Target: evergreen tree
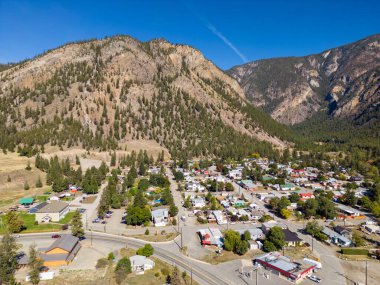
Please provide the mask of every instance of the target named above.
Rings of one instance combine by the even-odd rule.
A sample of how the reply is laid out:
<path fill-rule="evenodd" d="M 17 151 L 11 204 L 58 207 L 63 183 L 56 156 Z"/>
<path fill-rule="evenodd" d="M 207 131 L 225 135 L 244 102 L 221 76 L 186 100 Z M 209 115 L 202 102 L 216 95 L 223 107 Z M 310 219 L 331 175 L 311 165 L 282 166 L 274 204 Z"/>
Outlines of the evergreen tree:
<path fill-rule="evenodd" d="M 19 213 L 14 211 L 9 211 L 5 216 L 4 220 L 7 228 L 10 233 L 19 233 L 24 227 L 24 223 L 22 219 L 20 217 Z"/>
<path fill-rule="evenodd" d="M 78 156 L 76 154 L 76 165 L 80 165 L 80 160 Z"/>
<path fill-rule="evenodd" d="M 131 263 L 128 257 L 122 257 L 118 262 L 115 269 L 115 277 L 117 284 L 121 284 L 126 278 L 128 274 L 132 272 Z"/>
<path fill-rule="evenodd" d="M 18 247 L 14 239 L 9 233 L 5 233 L 2 238 L 0 245 L 0 282 L 4 282 L 6 284 L 16 284 L 15 277 L 14 275 L 16 271 L 17 267 L 17 249 Z"/>
<path fill-rule="evenodd" d="M 7 181 L 8 183 L 12 181 L 10 176 L 8 174 Z"/>
<path fill-rule="evenodd" d="M 29 249 L 29 261 L 28 265 L 30 270 L 29 273 L 30 280 L 32 284 L 38 284 L 40 281 L 40 276 L 39 276 L 41 269 L 43 266 L 43 261 L 39 258 L 38 253 L 38 252 L 35 245 L 31 245 Z"/>
<path fill-rule="evenodd" d="M 41 188 L 43 186 L 40 176 L 39 176 L 36 182 L 36 188 Z"/>
<path fill-rule="evenodd" d="M 81 215 L 79 211 L 76 211 L 72 217 L 71 226 L 72 235 L 77 237 L 80 238 L 84 237 L 84 232 L 82 220 Z"/>
<path fill-rule="evenodd" d="M 31 170 L 30 161 L 29 162 L 28 160 L 27 165 L 25 169 L 29 171 Z"/>
<path fill-rule="evenodd" d="M 27 181 L 25 181 L 24 184 L 24 190 L 29 190 L 30 188 L 30 187 Z"/>

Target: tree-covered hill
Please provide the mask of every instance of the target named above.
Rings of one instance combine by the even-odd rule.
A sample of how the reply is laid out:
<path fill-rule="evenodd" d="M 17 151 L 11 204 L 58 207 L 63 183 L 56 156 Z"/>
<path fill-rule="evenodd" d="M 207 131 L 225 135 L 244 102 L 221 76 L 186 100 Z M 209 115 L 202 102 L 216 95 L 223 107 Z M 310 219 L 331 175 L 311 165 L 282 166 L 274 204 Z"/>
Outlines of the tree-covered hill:
<path fill-rule="evenodd" d="M 155 40 L 147 42 L 140 42 L 128 36 L 115 37 L 68 44 L 6 69 L 0 72 L 0 132 L 5 135 L 0 137 L 0 147 L 4 150 L 17 150 L 27 155 L 31 155 L 43 149 L 46 144 L 57 145 L 63 149 L 74 146 L 102 150 L 117 149 L 121 143 L 126 143 L 130 140 L 153 139 L 169 150 L 173 158 L 181 158 L 213 156 L 238 158 L 256 152 L 267 155 L 274 155 L 273 146 L 282 148 L 293 142 L 297 142 L 298 138 L 293 132 L 247 102 L 242 91 L 237 82 L 225 74 L 215 66 L 198 51 L 188 46 L 171 44 L 164 40 Z"/>

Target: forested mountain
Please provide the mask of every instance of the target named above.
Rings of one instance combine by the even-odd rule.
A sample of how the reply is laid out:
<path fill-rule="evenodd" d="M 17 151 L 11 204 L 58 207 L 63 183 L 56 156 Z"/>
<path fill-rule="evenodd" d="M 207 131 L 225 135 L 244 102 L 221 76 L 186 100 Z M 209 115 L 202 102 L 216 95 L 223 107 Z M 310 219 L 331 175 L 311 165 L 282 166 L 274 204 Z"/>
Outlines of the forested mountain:
<path fill-rule="evenodd" d="M 0 147 L 5 150 L 18 150 L 24 154 L 31 155 L 43 149 L 45 144 L 57 145 L 63 148 L 78 146 L 87 149 L 97 149 L 102 150 L 115 149 L 132 139 L 153 139 L 168 149 L 173 157 L 190 157 L 213 156 L 238 158 L 256 151 L 265 154 L 273 154 L 272 146 L 283 147 L 296 139 L 292 131 L 278 123 L 263 112 L 249 104 L 237 82 L 225 74 L 209 61 L 197 50 L 185 45 L 174 45 L 162 39 L 142 42 L 127 36 L 116 36 L 109 38 L 68 44 L 16 65 L 0 72 Z"/>
<path fill-rule="evenodd" d="M 226 72 L 239 81 L 245 92 L 246 97 L 256 106 L 260 106 L 275 119 L 282 123 L 291 125 L 303 122 L 321 111 L 331 117 L 346 120 L 355 124 L 366 124 L 372 121 L 379 122 L 380 94 L 380 33 L 353 43 L 325 51 L 319 54 L 301 57 L 277 58 L 256 61 L 232 68 Z"/>
<path fill-rule="evenodd" d="M 236 78 L 244 90 L 247 98 L 252 104 L 261 108 L 279 122 L 289 125 L 302 136 L 312 140 L 327 143 L 325 150 L 352 151 L 358 148 L 367 151 L 368 157 L 380 155 L 380 33 L 356 42 L 329 50 L 319 54 L 302 57 L 278 58 L 257 61 L 233 68 L 226 72 Z"/>

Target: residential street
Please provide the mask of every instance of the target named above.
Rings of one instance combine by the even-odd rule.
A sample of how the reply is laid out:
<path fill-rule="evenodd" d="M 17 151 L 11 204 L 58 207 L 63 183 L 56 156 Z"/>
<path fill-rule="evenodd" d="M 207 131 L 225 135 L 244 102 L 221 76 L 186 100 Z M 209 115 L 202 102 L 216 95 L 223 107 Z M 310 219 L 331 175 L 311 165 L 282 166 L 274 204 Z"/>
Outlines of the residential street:
<path fill-rule="evenodd" d="M 314 244 L 314 250 L 320 258 L 324 268 L 320 271 L 320 275 L 323 280 L 328 280 L 329 284 L 346 284 L 346 279 L 343 274 L 344 271 L 339 259 L 336 255 L 334 249 L 327 246 L 314 239 L 313 246 Z M 260 206 L 260 209 L 265 211 L 265 213 L 271 216 L 276 220 L 280 221 L 288 226 L 289 229 L 294 232 L 297 232 L 298 236 L 312 245 L 312 240 L 311 236 L 299 232 L 299 229 L 302 229 L 303 225 L 302 224 L 282 219 L 278 217 L 273 215 L 264 205 L 263 201 L 259 200 L 256 196 L 252 196 L 250 192 L 246 191 L 244 188 L 240 187 L 237 183 L 233 182 L 233 184 L 236 190 L 244 194 L 245 198 L 249 200 L 252 203 L 254 203 Z"/>

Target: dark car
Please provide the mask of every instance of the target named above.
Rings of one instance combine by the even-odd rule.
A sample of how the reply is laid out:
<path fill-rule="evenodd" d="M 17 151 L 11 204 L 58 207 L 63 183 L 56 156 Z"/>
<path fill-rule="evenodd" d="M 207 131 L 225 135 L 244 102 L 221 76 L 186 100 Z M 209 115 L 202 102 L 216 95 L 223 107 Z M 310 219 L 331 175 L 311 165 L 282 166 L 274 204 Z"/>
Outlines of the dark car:
<path fill-rule="evenodd" d="M 100 223 L 103 224 L 107 224 L 107 221 L 104 220 Z"/>
<path fill-rule="evenodd" d="M 53 234 L 55 235 L 50 236 L 55 239 L 60 238 L 61 238 L 61 235 L 57 234 Z"/>
<path fill-rule="evenodd" d="M 42 266 L 40 269 L 41 272 L 48 272 L 49 270 L 50 269 L 46 266 Z"/>

